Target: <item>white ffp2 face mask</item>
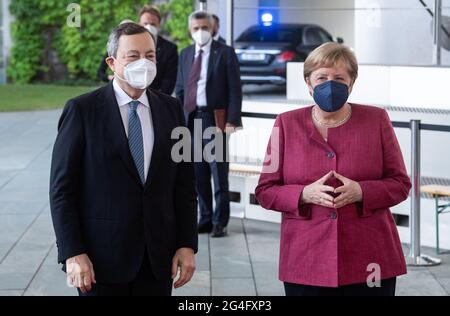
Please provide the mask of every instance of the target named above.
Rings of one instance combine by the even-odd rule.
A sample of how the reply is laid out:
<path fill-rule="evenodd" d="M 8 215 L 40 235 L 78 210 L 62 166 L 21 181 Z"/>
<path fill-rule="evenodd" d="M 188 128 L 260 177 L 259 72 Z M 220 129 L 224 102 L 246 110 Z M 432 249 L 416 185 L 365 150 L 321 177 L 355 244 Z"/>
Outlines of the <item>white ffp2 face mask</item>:
<path fill-rule="evenodd" d="M 148 88 L 154 80 L 156 76 L 157 72 L 157 68 L 155 63 L 149 60 L 144 58 L 130 63 L 126 67 L 125 65 L 124 74 L 125 78 L 122 78 L 116 74 L 119 79 L 128 83 L 132 88 L 144 90 Z"/>
<path fill-rule="evenodd" d="M 200 46 L 203 46 L 207 44 L 210 40 L 212 36 L 210 32 L 203 30 L 199 30 L 192 34 L 192 37 L 196 43 Z"/>
<path fill-rule="evenodd" d="M 145 24 L 145 28 L 155 37 L 155 40 L 158 36 L 159 31 L 158 28 L 150 24 L 146 25 Z"/>

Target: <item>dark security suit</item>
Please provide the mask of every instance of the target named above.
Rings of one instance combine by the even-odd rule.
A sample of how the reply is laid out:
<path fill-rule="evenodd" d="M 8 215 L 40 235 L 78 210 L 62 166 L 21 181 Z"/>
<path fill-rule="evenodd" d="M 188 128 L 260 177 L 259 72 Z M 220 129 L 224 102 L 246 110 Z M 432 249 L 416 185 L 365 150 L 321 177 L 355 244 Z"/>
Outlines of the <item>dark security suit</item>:
<path fill-rule="evenodd" d="M 226 44 L 226 41 L 223 37 L 219 36 L 220 37 L 216 40 L 218 41 L 222 43 L 222 44 Z"/>
<path fill-rule="evenodd" d="M 212 40 L 207 72 L 206 94 L 207 106 L 190 113 L 185 113 L 186 123 L 192 131 L 194 118 L 202 121 L 203 130 L 215 125 L 214 110 L 223 109 L 227 111 L 226 121 L 236 126 L 242 126 L 241 117 L 242 93 L 238 60 L 233 48 L 217 41 Z M 214 161 L 210 163 L 203 161 L 195 163 L 195 170 L 201 217 L 199 225 L 206 224 L 220 225 L 224 227 L 228 224 L 230 210 L 228 178 L 229 165 L 228 161 L 222 162 Z M 188 81 L 195 55 L 195 44 L 188 47 L 181 52 L 176 87 L 175 91 L 178 98 L 184 103 L 188 85 Z M 216 207 L 214 213 L 212 209 L 211 174 L 214 181 Z M 203 149 L 211 140 L 203 140 L 201 145 Z"/>
<path fill-rule="evenodd" d="M 58 125 L 58 135 L 54 146 L 51 171 L 50 198 L 52 217 L 57 240 L 59 262 L 63 263 L 70 257 L 86 253 L 92 261 L 98 284 L 122 284 L 133 281 L 142 271 L 142 262 L 147 262 L 155 280 L 171 280 L 171 262 L 177 249 L 187 247 L 197 251 L 197 205 L 193 164 L 188 162 L 176 163 L 171 159 L 171 149 L 176 140 L 171 139 L 172 129 L 183 125 L 182 110 L 178 100 L 151 89 L 147 91 L 154 131 L 154 146 L 146 183 L 142 184 L 132 158 L 112 83 L 88 94 L 70 100 L 64 109 Z"/>
<path fill-rule="evenodd" d="M 173 93 L 177 77 L 178 61 L 178 50 L 177 45 L 167 40 L 160 36 L 158 36 L 156 51 L 157 69 L 157 74 L 154 80 L 150 86 L 153 89 L 164 93 L 170 95 Z M 104 82 L 109 82 L 107 72 L 108 68 L 109 68 L 105 60 L 109 56 L 106 54 L 102 61 L 97 73 L 99 79 Z"/>

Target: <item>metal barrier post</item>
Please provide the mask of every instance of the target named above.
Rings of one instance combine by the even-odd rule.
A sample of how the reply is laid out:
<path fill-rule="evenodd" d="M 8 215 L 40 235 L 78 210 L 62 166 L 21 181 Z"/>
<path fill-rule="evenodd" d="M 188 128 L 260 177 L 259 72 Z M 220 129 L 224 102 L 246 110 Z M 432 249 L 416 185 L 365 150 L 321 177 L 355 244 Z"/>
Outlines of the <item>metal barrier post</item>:
<path fill-rule="evenodd" d="M 442 261 L 439 259 L 425 255 L 421 255 L 420 228 L 420 181 L 421 176 L 420 171 L 420 152 L 421 148 L 420 139 L 420 134 L 421 120 L 410 120 L 411 138 L 411 178 L 412 182 L 411 201 L 410 228 L 411 235 L 410 254 L 405 258 L 408 266 L 428 266 L 439 265 Z"/>
<path fill-rule="evenodd" d="M 440 66 L 442 62 L 440 61 L 442 60 L 441 53 L 442 40 L 441 36 L 442 32 L 441 30 L 442 20 L 442 0 L 435 0 L 434 11 L 434 42 L 435 46 L 433 47 L 435 48 L 434 53 L 434 61 L 436 65 Z"/>
<path fill-rule="evenodd" d="M 207 11 L 207 0 L 199 0 L 199 10 L 202 11 Z"/>
<path fill-rule="evenodd" d="M 234 46 L 234 0 L 227 0 L 227 21 L 226 19 L 227 27 L 227 36 L 226 40 L 227 44 L 228 45 L 232 47 Z"/>

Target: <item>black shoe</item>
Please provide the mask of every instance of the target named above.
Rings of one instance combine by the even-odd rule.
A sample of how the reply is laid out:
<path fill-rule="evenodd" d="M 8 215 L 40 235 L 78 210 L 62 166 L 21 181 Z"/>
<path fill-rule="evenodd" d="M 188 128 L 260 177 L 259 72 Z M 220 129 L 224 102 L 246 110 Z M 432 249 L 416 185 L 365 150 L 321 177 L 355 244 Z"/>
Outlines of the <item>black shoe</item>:
<path fill-rule="evenodd" d="M 214 226 L 211 237 L 216 238 L 218 238 L 223 237 L 227 235 L 227 231 L 226 227 L 225 227 L 218 225 L 216 226 Z"/>
<path fill-rule="evenodd" d="M 211 223 L 206 223 L 204 224 L 199 224 L 198 227 L 198 233 L 201 234 L 206 233 L 210 233 L 212 232 L 212 228 L 213 228 Z"/>

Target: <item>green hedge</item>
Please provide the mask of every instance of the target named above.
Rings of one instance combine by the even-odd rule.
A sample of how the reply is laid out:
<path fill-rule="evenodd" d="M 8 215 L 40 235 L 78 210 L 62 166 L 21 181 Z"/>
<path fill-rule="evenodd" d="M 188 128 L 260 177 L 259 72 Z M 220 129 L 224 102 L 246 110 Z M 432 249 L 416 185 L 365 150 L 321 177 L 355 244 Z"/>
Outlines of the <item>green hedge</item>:
<path fill-rule="evenodd" d="M 161 10 L 165 17 L 166 22 L 164 25 L 164 31 L 171 35 L 171 37 L 177 44 L 180 51 L 191 44 L 191 40 L 188 28 L 188 16 L 192 13 L 193 9 L 193 0 L 175 0 L 161 6 Z"/>
<path fill-rule="evenodd" d="M 45 43 L 51 40 L 51 47 L 57 52 L 59 59 L 67 68 L 70 80 L 88 79 L 95 80 L 97 70 L 106 50 L 106 44 L 109 33 L 119 22 L 125 19 L 136 19 L 140 7 L 149 3 L 149 0 L 82 0 L 76 1 L 81 7 L 81 28 L 67 26 L 67 17 L 72 13 L 66 10 L 68 6 L 74 0 L 13 0 L 10 6 L 10 11 L 16 19 L 12 26 L 12 35 L 14 43 L 7 71 L 9 79 L 16 83 L 28 83 L 34 80 L 38 74 L 48 72 L 49 68 L 45 61 L 44 49 L 49 45 Z M 161 7 L 168 17 L 165 29 L 182 48 L 190 43 L 187 30 L 187 16 L 192 10 L 193 0 L 173 0 Z"/>

